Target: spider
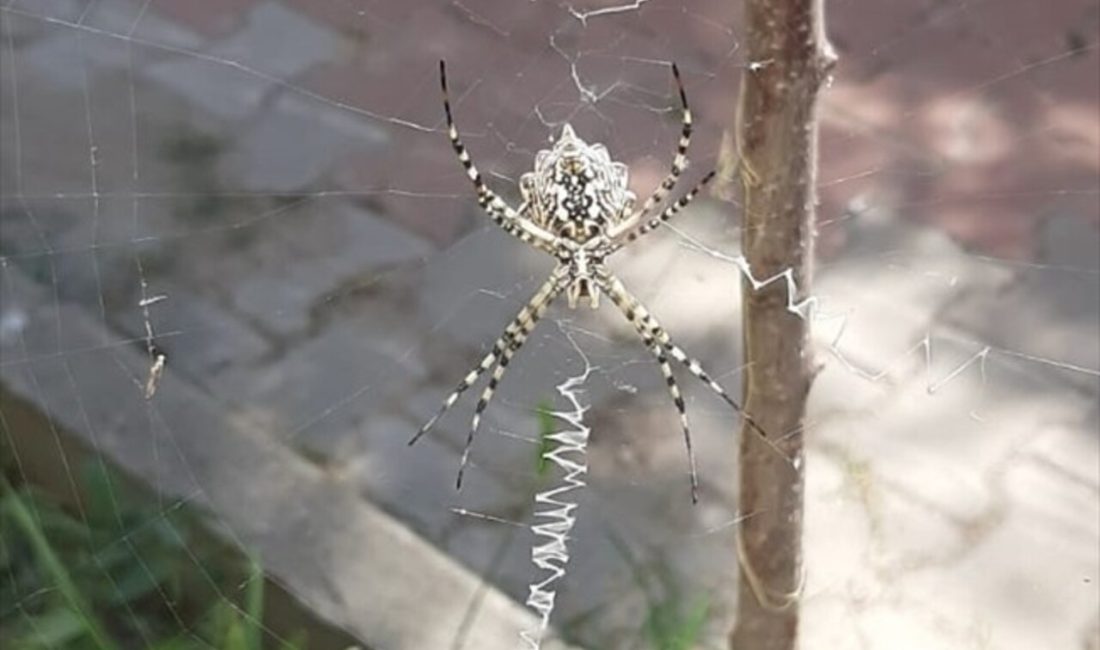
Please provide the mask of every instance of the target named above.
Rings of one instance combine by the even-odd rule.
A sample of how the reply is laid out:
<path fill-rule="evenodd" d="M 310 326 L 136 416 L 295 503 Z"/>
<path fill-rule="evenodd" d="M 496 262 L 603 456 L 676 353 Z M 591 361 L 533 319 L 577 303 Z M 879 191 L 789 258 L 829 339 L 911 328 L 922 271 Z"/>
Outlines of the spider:
<path fill-rule="evenodd" d="M 636 195 L 627 189 L 628 168 L 625 164 L 611 160 L 606 146 L 583 142 L 567 123 L 551 149 L 538 151 L 533 170 L 520 178 L 522 204 L 514 210 L 487 187 L 460 138 L 452 114 L 447 87 L 445 62 L 440 61 L 440 76 L 449 140 L 476 192 L 479 205 L 497 226 L 524 242 L 555 257 L 557 264 L 550 276 L 507 327 L 484 358 L 460 382 L 433 417 L 425 423 L 407 444 L 417 442 L 483 374 L 493 369 L 487 385 L 478 400 L 462 454 L 455 488 L 460 489 L 472 446 L 482 416 L 509 365 L 552 302 L 564 292 L 571 310 L 586 301 L 592 309 L 598 308 L 601 291 L 620 309 L 659 364 L 673 401 L 679 413 L 689 462 L 692 502 L 698 501 L 698 478 L 685 404 L 669 362 L 670 357 L 681 363 L 743 417 L 759 435 L 766 435 L 738 403 L 691 357 L 675 344 L 660 323 L 605 265 L 605 260 L 624 246 L 660 226 L 685 208 L 714 176 L 712 170 L 692 188 L 658 214 L 652 213 L 673 189 L 686 166 L 692 129 L 692 119 L 678 67 L 670 63 L 682 107 L 682 131 L 669 174 L 639 209 L 635 209 Z"/>

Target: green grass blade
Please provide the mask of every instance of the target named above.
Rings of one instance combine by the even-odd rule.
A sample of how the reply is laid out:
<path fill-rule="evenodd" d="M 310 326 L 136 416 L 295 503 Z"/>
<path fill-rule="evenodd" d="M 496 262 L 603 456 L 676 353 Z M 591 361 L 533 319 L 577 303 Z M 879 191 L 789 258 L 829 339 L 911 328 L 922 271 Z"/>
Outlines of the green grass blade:
<path fill-rule="evenodd" d="M 102 650 L 114 650 L 115 645 L 97 620 L 77 588 L 71 576 L 54 551 L 47 538 L 21 497 L 9 483 L 7 477 L 0 473 L 0 487 L 6 496 L 2 505 L 8 509 L 17 527 L 25 534 L 44 573 L 52 578 L 63 598 L 71 609 L 80 616 L 88 635 L 96 646 Z"/>
<path fill-rule="evenodd" d="M 27 615 L 25 629 L 13 641 L 13 646 L 18 647 L 59 648 L 86 635 L 85 625 L 80 614 L 72 611 L 69 607 L 60 604 L 40 615 Z"/>
<path fill-rule="evenodd" d="M 248 560 L 250 576 L 246 588 L 244 608 L 246 614 L 244 622 L 246 635 L 248 642 L 248 647 L 254 650 L 261 650 L 263 638 L 262 624 L 264 605 L 264 589 L 265 583 L 263 570 L 259 562 L 251 555 Z"/>

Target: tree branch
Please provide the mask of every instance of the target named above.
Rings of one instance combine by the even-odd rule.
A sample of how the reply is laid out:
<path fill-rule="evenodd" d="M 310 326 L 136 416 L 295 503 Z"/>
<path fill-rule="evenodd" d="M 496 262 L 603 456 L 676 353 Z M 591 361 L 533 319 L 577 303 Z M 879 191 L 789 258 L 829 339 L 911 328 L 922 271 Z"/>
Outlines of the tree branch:
<path fill-rule="evenodd" d="M 743 207 L 743 249 L 751 271 L 758 280 L 791 270 L 799 295 L 788 295 L 786 283 L 778 282 L 757 290 L 744 280 L 745 407 L 771 440 L 769 445 L 744 424 L 741 431 L 739 510 L 754 515 L 741 522 L 737 549 L 741 573 L 737 620 L 729 641 L 734 650 L 790 650 L 796 646 L 803 572 L 801 554 L 804 476 L 802 435 L 806 400 L 816 370 L 810 349 L 810 322 L 789 308 L 809 294 L 813 254 L 817 136 L 814 105 L 836 59 L 824 35 L 821 0 L 745 0 L 746 50 L 749 63 L 742 77 L 736 136 Z"/>

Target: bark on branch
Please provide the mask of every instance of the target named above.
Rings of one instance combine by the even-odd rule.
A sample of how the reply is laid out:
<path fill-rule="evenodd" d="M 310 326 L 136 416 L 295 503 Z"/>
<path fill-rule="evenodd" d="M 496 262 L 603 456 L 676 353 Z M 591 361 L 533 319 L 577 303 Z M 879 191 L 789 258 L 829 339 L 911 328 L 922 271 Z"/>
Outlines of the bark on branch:
<path fill-rule="evenodd" d="M 803 512 L 803 429 L 806 399 L 816 370 L 810 347 L 810 322 L 788 309 L 809 295 L 813 254 L 816 168 L 816 99 L 836 60 L 824 34 L 821 0 L 744 0 L 747 66 L 742 77 L 736 137 L 743 211 L 743 249 L 753 275 L 760 280 L 790 269 L 799 295 L 789 295 L 784 281 L 756 290 L 744 281 L 745 408 L 771 439 L 769 445 L 745 425 L 741 426 L 739 512 L 750 516 L 741 523 L 737 550 L 741 572 L 737 620 L 729 641 L 732 650 L 790 650 L 796 647 L 802 579 L 801 543 Z"/>

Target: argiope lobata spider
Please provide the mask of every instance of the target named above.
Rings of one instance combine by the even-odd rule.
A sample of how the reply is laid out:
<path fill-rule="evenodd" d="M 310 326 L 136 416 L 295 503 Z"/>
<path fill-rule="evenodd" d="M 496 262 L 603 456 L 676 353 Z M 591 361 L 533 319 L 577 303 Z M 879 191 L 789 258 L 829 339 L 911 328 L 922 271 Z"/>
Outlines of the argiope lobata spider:
<path fill-rule="evenodd" d="M 689 460 L 692 501 L 697 502 L 698 480 L 685 404 L 669 363 L 670 355 L 724 399 L 760 436 L 764 433 L 734 399 L 676 344 L 655 318 L 604 265 L 604 260 L 628 243 L 660 226 L 681 211 L 714 176 L 712 171 L 685 194 L 656 215 L 650 215 L 674 187 L 685 168 L 693 121 L 677 66 L 671 65 L 682 107 L 682 131 L 669 174 L 639 209 L 634 209 L 636 197 L 627 187 L 628 167 L 612 160 L 602 144 L 586 144 L 567 124 L 551 149 L 537 152 L 534 171 L 520 177 L 522 202 L 518 210 L 510 207 L 487 187 L 459 137 L 453 118 L 447 90 L 445 63 L 440 61 L 440 74 L 449 139 L 476 191 L 480 207 L 506 232 L 555 257 L 558 263 L 548 279 L 513 320 L 480 363 L 465 376 L 435 414 L 408 443 L 412 445 L 429 430 L 483 374 L 492 368 L 491 379 L 478 400 L 464 448 L 456 484 L 459 488 L 481 417 L 510 363 L 555 298 L 565 291 L 569 307 L 574 310 L 583 298 L 595 310 L 601 291 L 622 311 L 659 364 L 680 417 Z"/>

